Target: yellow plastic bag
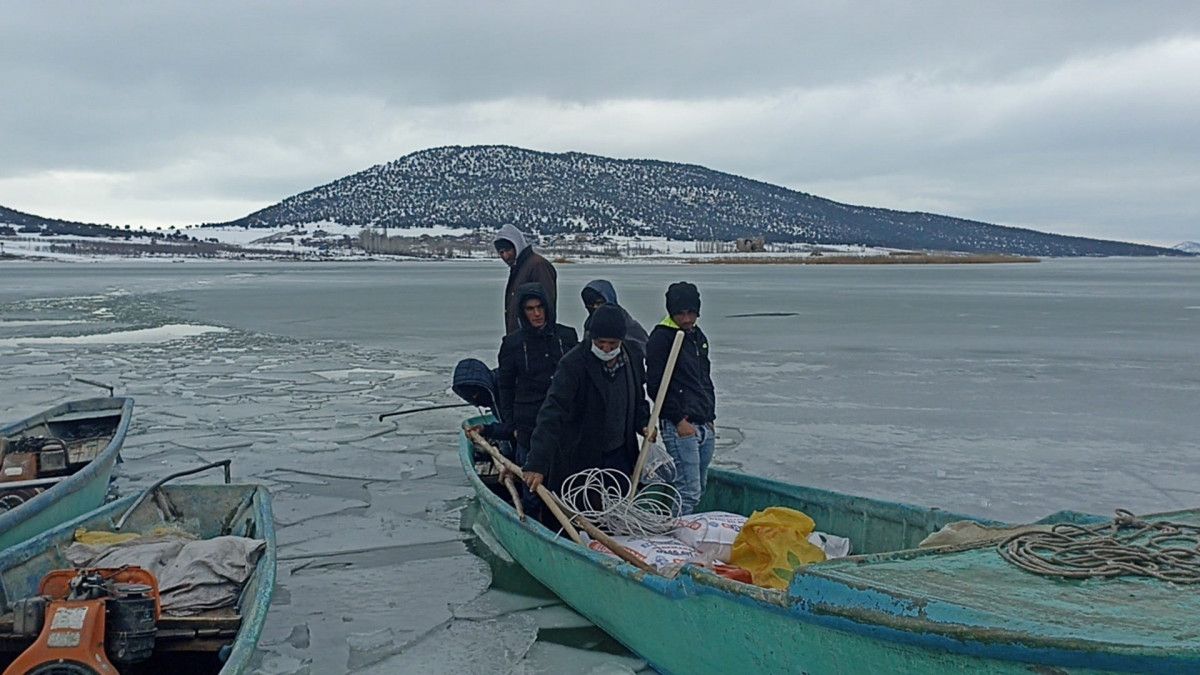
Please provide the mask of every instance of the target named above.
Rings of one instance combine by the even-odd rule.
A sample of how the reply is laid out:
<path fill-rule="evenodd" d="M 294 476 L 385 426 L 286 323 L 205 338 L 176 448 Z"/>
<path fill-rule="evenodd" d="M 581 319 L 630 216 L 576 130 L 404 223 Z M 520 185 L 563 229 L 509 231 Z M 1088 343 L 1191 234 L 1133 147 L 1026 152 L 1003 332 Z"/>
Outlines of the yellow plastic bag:
<path fill-rule="evenodd" d="M 755 511 L 743 526 L 740 533 L 733 543 L 732 554 L 729 563 L 749 571 L 755 585 L 775 589 L 786 589 L 794 574 L 795 569 L 804 564 L 823 561 L 827 558 L 821 549 L 808 541 L 808 537 L 814 530 L 815 522 L 803 512 L 784 507 L 770 507 L 763 511 Z"/>

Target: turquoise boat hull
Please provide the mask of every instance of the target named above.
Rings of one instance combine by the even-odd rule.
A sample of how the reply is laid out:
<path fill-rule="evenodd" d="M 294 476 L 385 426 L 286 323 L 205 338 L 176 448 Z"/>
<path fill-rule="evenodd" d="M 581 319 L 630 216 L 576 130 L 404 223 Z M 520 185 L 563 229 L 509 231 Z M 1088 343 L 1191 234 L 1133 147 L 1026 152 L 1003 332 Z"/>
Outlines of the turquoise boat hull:
<path fill-rule="evenodd" d="M 11 438 L 37 428 L 50 429 L 63 428 L 83 422 L 106 418 L 117 418 L 110 441 L 86 466 L 48 489 L 16 507 L 0 513 L 0 549 L 7 548 L 99 507 L 104 501 L 113 469 L 126 436 L 132 415 L 133 399 L 126 397 L 111 397 L 73 401 L 56 406 L 36 415 L 0 428 L 0 436 Z"/>
<path fill-rule="evenodd" d="M 1094 583 L 1085 600 L 1067 600 L 1080 586 L 1023 573 L 1001 560 L 992 547 L 914 550 L 921 539 L 950 522 L 972 518 L 935 509 L 874 500 L 713 470 L 701 509 L 744 513 L 773 504 L 797 508 L 812 516 L 822 531 L 851 538 L 859 555 L 799 568 L 788 591 L 775 591 L 737 583 L 689 564 L 673 580 L 653 575 L 559 537 L 531 519 L 521 522 L 512 507 L 482 480 L 475 469 L 473 447 L 460 435 L 460 457 L 479 498 L 481 513 L 495 538 L 528 572 L 582 614 L 663 673 L 1015 673 L 1184 672 L 1200 670 L 1200 645 L 1194 627 L 1150 641 L 1150 630 L 1121 633 L 1121 605 L 1106 597 L 1116 586 Z M 1165 608 L 1175 619 L 1172 630 L 1200 620 L 1200 605 L 1193 590 L 1184 589 Z M 1075 616 L 1066 627 L 1053 624 L 1090 605 L 1093 614 L 1111 622 L 1110 630 L 1091 630 L 1085 613 Z M 1055 520 L 1094 521 L 1095 517 L 1066 511 Z M 1153 626 L 1153 616 L 1134 615 L 1123 620 Z M 1171 591 L 1159 587 L 1152 598 L 1159 601 Z M 1151 605 L 1141 602 L 1135 611 L 1144 613 Z M 1044 612 L 1058 603 L 1058 612 Z"/>
<path fill-rule="evenodd" d="M 173 647 L 173 652 L 189 660 L 187 672 L 218 672 L 222 675 L 236 675 L 253 672 L 252 659 L 263 630 L 275 583 L 276 563 L 276 537 L 269 493 L 266 488 L 256 485 L 178 485 L 158 488 L 177 511 L 178 517 L 167 521 L 153 499 L 146 500 L 135 509 L 120 532 L 146 533 L 165 525 L 185 530 L 203 539 L 225 534 L 263 539 L 267 545 L 243 591 L 236 607 L 240 618 L 235 635 L 224 638 L 197 636 L 192 650 L 186 641 Z M 137 499 L 137 495 L 130 495 L 56 527 L 34 538 L 0 552 L 0 627 L 9 622 L 12 602 L 36 594 L 39 582 L 50 570 L 72 567 L 62 554 L 73 540 L 76 529 L 83 528 L 93 531 L 115 531 L 114 524 Z M 12 661 L 23 647 L 13 636 L 0 632 L 0 660 L 0 669 Z M 151 662 L 140 666 L 144 672 L 162 672 L 170 670 L 169 666 Z M 192 622 L 185 618 L 168 625 L 171 631 L 186 629 Z M 196 665 L 210 661 L 214 666 L 210 670 Z M 223 663 L 218 659 L 218 653 L 228 653 Z"/>

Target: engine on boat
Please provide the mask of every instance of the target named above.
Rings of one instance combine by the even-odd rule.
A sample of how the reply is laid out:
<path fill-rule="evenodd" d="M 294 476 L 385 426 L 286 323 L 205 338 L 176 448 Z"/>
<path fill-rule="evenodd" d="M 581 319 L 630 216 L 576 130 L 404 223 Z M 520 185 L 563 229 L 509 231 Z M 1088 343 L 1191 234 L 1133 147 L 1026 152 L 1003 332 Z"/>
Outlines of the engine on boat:
<path fill-rule="evenodd" d="M 4 675 L 99 675 L 118 672 L 117 666 L 138 663 L 150 658 L 154 649 L 156 627 L 160 612 L 158 582 L 151 573 L 139 567 L 124 567 L 77 570 L 55 570 L 41 580 L 39 595 L 14 602 L 14 633 L 38 638 L 4 671 Z"/>

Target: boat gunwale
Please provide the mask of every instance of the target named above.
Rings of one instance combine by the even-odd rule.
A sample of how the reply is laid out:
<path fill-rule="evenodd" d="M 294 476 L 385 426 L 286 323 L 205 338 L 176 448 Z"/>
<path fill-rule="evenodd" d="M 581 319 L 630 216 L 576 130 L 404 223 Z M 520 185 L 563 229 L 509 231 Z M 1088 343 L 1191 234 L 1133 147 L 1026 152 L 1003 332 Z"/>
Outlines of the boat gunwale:
<path fill-rule="evenodd" d="M 518 525 L 521 530 L 608 571 L 639 583 L 670 599 L 683 599 L 689 595 L 714 594 L 735 602 L 751 604 L 767 611 L 782 613 L 792 619 L 877 640 L 991 660 L 1023 662 L 1031 665 L 1095 668 L 1135 672 L 1172 673 L 1183 667 L 1200 668 L 1200 654 L 1195 649 L 1125 645 L 1085 639 L 1039 636 L 1027 632 L 929 621 L 874 612 L 867 609 L 811 602 L 786 593 L 733 582 L 694 565 L 685 565 L 673 580 L 647 573 L 621 560 L 576 544 L 530 519 L 521 522 L 513 506 L 489 489 L 476 471 L 472 446 L 461 429 L 458 435 L 460 460 L 478 497 L 491 511 Z M 944 553 L 949 549 L 974 548 L 969 544 L 961 547 L 937 547 L 848 556 L 835 562 L 840 565 L 869 564 L 918 555 Z M 778 482 L 759 477 L 748 477 L 766 487 Z M 852 497 L 838 492 L 821 490 L 830 494 Z M 536 571 L 526 568 L 537 579 Z M 769 592 L 764 595 L 751 589 Z"/>
<path fill-rule="evenodd" d="M 6 532 L 41 514 L 63 498 L 81 491 L 99 477 L 102 471 L 111 471 L 126 437 L 131 422 L 134 398 L 126 396 L 116 397 L 99 397 L 69 401 L 55 406 L 17 422 L 11 423 L 0 428 L 0 435 L 8 436 L 39 424 L 51 422 L 55 416 L 78 411 L 82 408 L 103 402 L 122 402 L 119 406 L 98 406 L 95 410 L 114 410 L 113 416 L 121 417 L 106 447 L 84 466 L 61 481 L 16 507 L 0 514 L 0 533 Z"/>

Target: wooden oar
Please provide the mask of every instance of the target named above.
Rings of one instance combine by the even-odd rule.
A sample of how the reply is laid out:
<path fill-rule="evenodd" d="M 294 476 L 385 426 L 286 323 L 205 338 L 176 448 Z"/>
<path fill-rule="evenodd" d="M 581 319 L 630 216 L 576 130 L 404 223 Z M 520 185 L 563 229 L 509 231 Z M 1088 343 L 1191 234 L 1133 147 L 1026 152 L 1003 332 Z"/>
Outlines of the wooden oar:
<path fill-rule="evenodd" d="M 510 460 L 502 455 L 498 449 L 489 442 L 477 431 L 473 429 L 467 429 L 466 433 L 475 445 L 483 449 L 491 455 L 494 461 L 498 463 L 513 474 L 524 479 L 523 470 Z M 553 494 L 540 484 L 535 491 L 554 515 L 574 542 L 583 545 L 577 531 L 559 507 Z"/>
<path fill-rule="evenodd" d="M 672 344 L 657 393 L 647 429 L 647 434 L 643 439 L 642 446 L 631 479 L 629 498 L 631 501 L 636 494 L 641 474 L 648 456 L 648 452 L 657 431 L 660 413 L 671 379 L 678 355 L 682 346 L 685 334 L 683 330 L 678 330 Z"/>
<path fill-rule="evenodd" d="M 544 486 L 539 485 L 536 491 L 574 542 L 582 545 L 582 541 L 572 524 L 572 520 L 621 559 L 651 574 L 662 575 L 658 570 L 644 562 L 625 547 L 586 519 L 577 514 L 569 521 L 563 510 L 569 508 Z M 491 455 L 494 461 L 499 463 L 511 473 L 523 479 L 523 470 L 504 456 L 475 430 L 467 429 L 467 435 L 472 441 Z"/>

